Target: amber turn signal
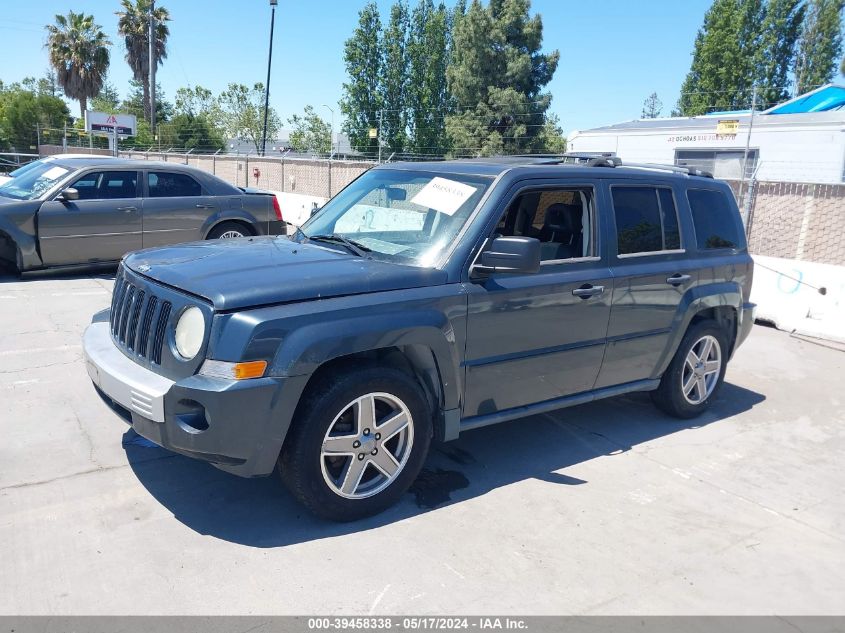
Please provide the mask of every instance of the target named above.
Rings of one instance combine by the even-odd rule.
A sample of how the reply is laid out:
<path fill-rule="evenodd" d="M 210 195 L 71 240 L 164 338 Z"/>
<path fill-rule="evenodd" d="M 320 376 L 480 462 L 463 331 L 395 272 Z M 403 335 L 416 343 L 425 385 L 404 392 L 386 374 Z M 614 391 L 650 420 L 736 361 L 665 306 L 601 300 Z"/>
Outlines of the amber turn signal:
<path fill-rule="evenodd" d="M 263 377 L 268 362 L 260 360 L 256 361 L 243 362 L 234 364 L 233 369 L 234 378 L 238 380 Z"/>

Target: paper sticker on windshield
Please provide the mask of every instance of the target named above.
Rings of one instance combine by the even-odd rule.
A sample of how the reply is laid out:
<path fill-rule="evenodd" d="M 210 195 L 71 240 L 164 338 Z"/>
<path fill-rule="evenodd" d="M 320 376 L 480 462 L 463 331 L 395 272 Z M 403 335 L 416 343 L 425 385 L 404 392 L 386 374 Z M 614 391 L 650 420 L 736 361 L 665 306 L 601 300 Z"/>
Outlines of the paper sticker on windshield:
<path fill-rule="evenodd" d="M 435 177 L 412 198 L 411 202 L 451 216 L 476 192 L 477 188 L 456 181 Z"/>
<path fill-rule="evenodd" d="M 59 166 L 55 166 L 45 172 L 41 177 L 48 180 L 55 180 L 66 174 L 68 171 L 68 169 Z"/>

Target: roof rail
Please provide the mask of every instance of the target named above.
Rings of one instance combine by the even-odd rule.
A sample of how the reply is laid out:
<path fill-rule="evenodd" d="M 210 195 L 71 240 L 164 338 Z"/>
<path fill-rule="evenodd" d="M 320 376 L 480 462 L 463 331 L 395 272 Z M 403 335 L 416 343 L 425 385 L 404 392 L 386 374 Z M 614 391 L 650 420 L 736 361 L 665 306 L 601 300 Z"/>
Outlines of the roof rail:
<path fill-rule="evenodd" d="M 621 167 L 659 171 L 664 171 L 708 178 L 713 178 L 713 173 L 692 167 L 675 165 L 671 165 L 652 163 L 627 163 L 616 157 L 599 157 L 591 159 L 587 165 L 597 167 Z"/>

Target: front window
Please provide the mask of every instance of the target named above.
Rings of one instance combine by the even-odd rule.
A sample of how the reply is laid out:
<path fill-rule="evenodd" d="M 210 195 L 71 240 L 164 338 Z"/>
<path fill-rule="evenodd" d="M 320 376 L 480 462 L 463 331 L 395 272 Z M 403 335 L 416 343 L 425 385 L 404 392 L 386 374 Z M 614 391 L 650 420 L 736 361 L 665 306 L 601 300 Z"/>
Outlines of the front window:
<path fill-rule="evenodd" d="M 329 236 L 339 236 L 353 242 L 368 256 L 381 260 L 418 266 L 433 266 L 454 242 L 493 180 L 486 177 L 404 170 L 376 169 L 364 174 L 327 203 L 320 212 L 303 225 L 295 240 L 316 240 Z"/>
<path fill-rule="evenodd" d="M 31 200 L 39 197 L 65 177 L 72 170 L 52 162 L 47 162 L 32 168 L 0 186 L 0 195 L 19 200 Z"/>

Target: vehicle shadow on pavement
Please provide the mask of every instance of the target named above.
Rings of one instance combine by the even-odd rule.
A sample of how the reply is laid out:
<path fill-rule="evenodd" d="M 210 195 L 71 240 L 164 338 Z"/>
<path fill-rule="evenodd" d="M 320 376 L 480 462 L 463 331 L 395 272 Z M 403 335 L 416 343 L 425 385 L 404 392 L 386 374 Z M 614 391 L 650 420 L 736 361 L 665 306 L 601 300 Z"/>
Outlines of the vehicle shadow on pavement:
<path fill-rule="evenodd" d="M 695 420 L 679 420 L 664 415 L 651 405 L 648 394 L 634 394 L 504 423 L 467 432 L 451 443 L 434 443 L 422 473 L 401 503 L 376 517 L 346 524 L 330 523 L 313 517 L 286 492 L 277 476 L 245 480 L 219 471 L 210 465 L 154 447 L 124 442 L 129 463 L 141 484 L 183 524 L 201 534 L 252 547 L 271 548 L 369 530 L 482 495 L 497 488 L 531 478 L 564 485 L 590 485 L 585 481 L 558 471 L 598 457 L 626 452 L 639 444 L 683 430 L 698 428 L 735 416 L 763 402 L 766 396 L 726 382 L 709 411 Z"/>

